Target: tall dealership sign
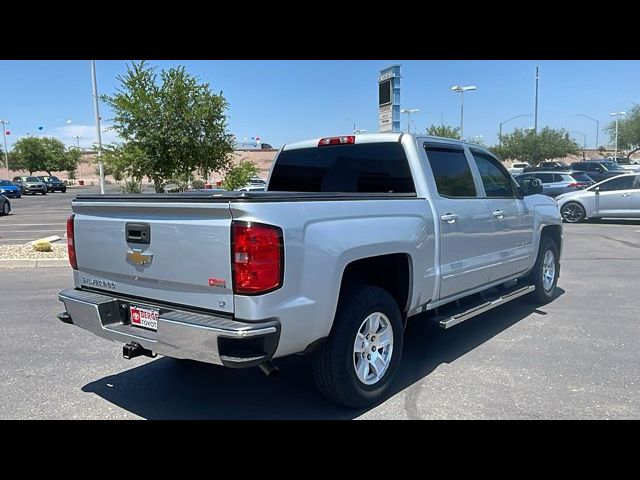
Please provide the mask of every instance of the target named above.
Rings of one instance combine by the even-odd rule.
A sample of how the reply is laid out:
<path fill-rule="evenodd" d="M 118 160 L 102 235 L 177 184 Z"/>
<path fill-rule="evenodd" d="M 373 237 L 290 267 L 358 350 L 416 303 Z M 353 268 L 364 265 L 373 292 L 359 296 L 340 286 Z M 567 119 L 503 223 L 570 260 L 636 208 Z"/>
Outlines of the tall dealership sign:
<path fill-rule="evenodd" d="M 379 132 L 400 132 L 400 65 L 394 65 L 380 71 L 378 79 L 379 87 Z"/>

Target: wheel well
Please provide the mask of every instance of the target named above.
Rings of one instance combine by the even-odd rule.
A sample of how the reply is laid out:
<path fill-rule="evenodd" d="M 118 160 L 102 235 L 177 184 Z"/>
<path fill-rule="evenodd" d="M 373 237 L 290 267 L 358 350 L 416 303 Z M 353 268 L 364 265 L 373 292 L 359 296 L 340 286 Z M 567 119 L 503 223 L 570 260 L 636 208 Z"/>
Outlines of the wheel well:
<path fill-rule="evenodd" d="M 408 254 L 387 254 L 358 260 L 348 264 L 344 271 L 341 284 L 341 294 L 349 285 L 362 284 L 383 288 L 395 299 L 401 312 L 406 313 L 408 306 L 410 282 L 410 260 Z"/>
<path fill-rule="evenodd" d="M 541 236 L 546 236 L 552 239 L 555 243 L 558 248 L 559 253 L 562 246 L 562 231 L 561 233 L 562 227 L 559 225 L 549 225 L 542 228 Z"/>

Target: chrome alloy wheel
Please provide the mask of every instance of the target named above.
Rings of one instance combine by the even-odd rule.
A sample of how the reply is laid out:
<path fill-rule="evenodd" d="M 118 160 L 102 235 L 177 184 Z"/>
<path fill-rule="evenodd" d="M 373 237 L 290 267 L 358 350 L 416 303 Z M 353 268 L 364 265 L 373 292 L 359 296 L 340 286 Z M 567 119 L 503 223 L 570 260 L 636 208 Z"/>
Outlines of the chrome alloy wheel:
<path fill-rule="evenodd" d="M 393 330 L 389 318 L 381 312 L 374 312 L 367 317 L 362 323 L 359 329 L 354 343 L 353 358 L 353 364 L 359 381 L 366 385 L 374 385 L 382 379 L 386 372 L 391 362 L 393 351 Z"/>
<path fill-rule="evenodd" d="M 562 218 L 569 223 L 577 223 L 583 220 L 584 216 L 582 207 L 575 203 L 569 203 L 562 208 Z"/>
<path fill-rule="evenodd" d="M 552 287 L 555 279 L 556 269 L 554 253 L 551 250 L 547 250 L 543 259 L 542 280 L 543 286 L 546 291 L 549 291 Z"/>

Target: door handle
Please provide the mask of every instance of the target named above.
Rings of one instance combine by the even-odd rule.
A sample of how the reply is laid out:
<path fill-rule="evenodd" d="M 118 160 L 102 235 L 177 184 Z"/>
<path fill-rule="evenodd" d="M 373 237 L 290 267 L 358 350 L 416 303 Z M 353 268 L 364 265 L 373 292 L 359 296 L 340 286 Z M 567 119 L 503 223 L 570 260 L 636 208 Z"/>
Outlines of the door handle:
<path fill-rule="evenodd" d="M 455 223 L 458 218 L 458 215 L 456 214 L 448 213 L 440 216 L 441 220 L 451 224 Z"/>
<path fill-rule="evenodd" d="M 498 219 L 504 218 L 504 216 L 505 212 L 501 210 L 497 210 L 492 213 L 492 216 L 495 218 L 500 218 Z"/>
<path fill-rule="evenodd" d="M 631 195 L 630 193 L 626 193 L 622 194 L 622 197 L 627 197 Z"/>

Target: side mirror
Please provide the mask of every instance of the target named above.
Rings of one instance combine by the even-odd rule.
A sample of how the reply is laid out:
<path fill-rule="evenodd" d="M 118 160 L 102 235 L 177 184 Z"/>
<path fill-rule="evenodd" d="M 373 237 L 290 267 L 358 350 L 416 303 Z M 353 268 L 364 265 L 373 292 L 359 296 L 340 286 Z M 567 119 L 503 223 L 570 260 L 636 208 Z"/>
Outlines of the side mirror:
<path fill-rule="evenodd" d="M 536 178 L 530 178 L 526 179 L 523 179 L 519 182 L 521 191 L 523 196 L 527 196 L 536 194 L 540 194 L 543 192 L 543 188 L 541 180 Z"/>
<path fill-rule="evenodd" d="M 598 195 L 600 191 L 600 186 L 599 186 L 595 188 L 594 191 L 596 195 Z"/>

